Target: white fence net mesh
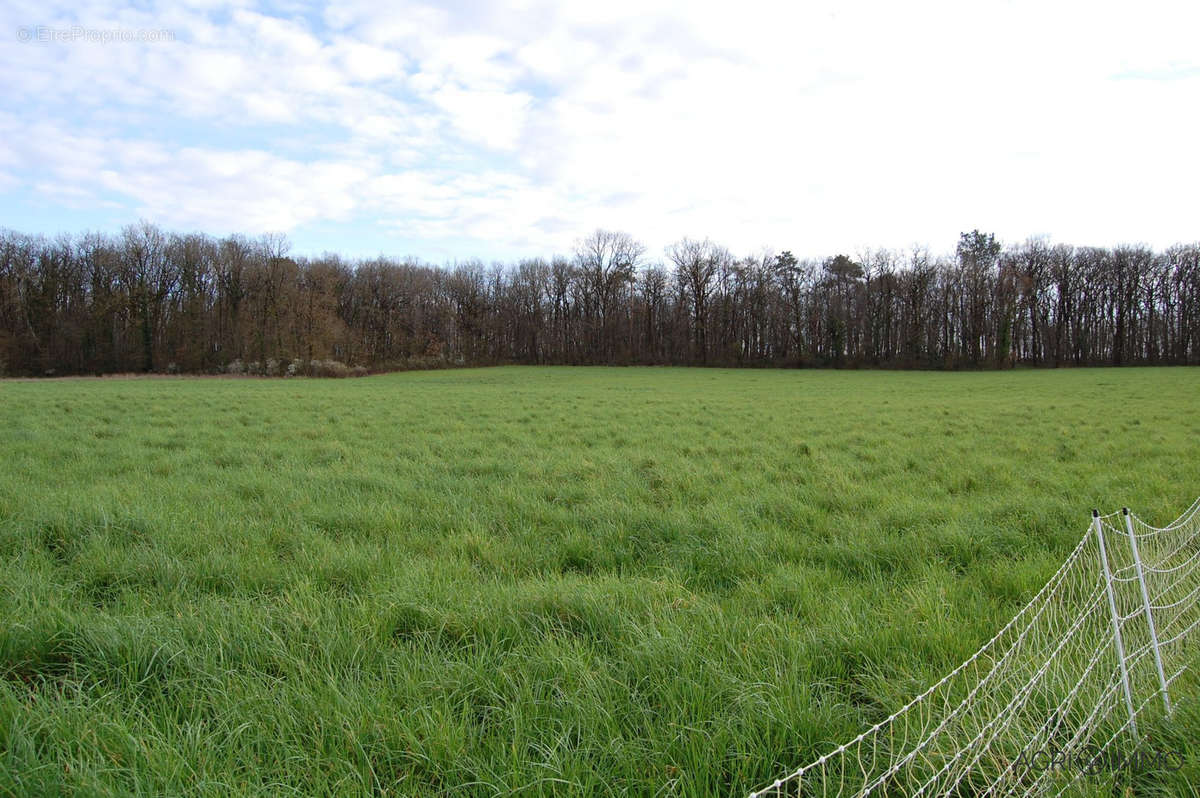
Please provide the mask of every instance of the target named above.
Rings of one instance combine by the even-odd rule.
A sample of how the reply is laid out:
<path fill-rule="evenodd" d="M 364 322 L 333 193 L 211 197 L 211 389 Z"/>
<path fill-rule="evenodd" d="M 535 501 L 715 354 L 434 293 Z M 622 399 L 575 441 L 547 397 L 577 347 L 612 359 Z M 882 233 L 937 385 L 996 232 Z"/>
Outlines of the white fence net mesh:
<path fill-rule="evenodd" d="M 815 760 L 751 794 L 751 798 L 795 796 L 1002 796 L 1070 794 L 1084 775 L 1093 774 L 1135 749 L 1140 739 L 1137 721 L 1170 711 L 1170 687 L 1186 669 L 1186 648 L 1200 620 L 1200 502 L 1199 498 L 1176 522 L 1157 529 L 1127 511 L 1095 517 L 1087 533 L 1038 594 L 974 655 L 891 716 Z M 1078 767 L 1050 767 L 1045 759 L 1052 752 L 1066 752 Z"/>

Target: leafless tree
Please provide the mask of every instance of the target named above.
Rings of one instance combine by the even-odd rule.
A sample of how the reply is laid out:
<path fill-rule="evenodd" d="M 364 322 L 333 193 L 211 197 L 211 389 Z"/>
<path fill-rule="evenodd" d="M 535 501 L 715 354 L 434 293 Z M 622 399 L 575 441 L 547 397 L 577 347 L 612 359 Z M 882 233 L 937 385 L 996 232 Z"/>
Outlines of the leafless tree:
<path fill-rule="evenodd" d="M 170 234 L 143 221 L 118 234 L 45 237 L 0 230 L 0 374 L 35 374 L 155 370 L 216 371 L 251 362 L 264 371 L 285 372 L 280 364 L 332 359 L 382 369 L 477 363 L 614 363 L 939 368 L 1200 363 L 1200 244 L 1182 244 L 1157 252 L 1140 245 L 1078 248 L 1034 238 L 1005 249 L 989 233 L 965 232 L 954 255 L 937 256 L 920 247 L 903 254 L 883 250 L 811 260 L 767 251 L 739 259 L 708 239 L 682 239 L 666 248 L 666 264 L 644 262 L 644 247 L 626 233 L 600 230 L 579 242 L 572 257 L 522 261 L 511 267 L 470 261 L 440 268 L 409 259 L 377 258 L 353 263 L 332 254 L 313 259 L 292 256 L 285 238 Z"/>

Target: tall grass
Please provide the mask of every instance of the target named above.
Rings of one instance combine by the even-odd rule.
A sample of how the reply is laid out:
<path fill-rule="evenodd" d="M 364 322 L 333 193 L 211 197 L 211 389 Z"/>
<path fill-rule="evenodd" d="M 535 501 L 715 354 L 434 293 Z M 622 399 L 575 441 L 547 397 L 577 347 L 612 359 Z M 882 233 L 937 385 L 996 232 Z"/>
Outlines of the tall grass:
<path fill-rule="evenodd" d="M 1089 508 L 1132 505 L 1145 519 L 1167 521 L 1200 493 L 1200 370 L 1147 369 L 951 374 L 638 369 L 507 368 L 393 375 L 349 381 L 157 379 L 0 384 L 0 795 L 729 795 L 760 785 L 886 715 L 973 651 L 1036 590 L 1086 529 Z M 1200 756 L 1189 753 L 1186 768 L 1172 780 L 1138 776 L 1136 794 L 1182 794 L 1200 778 Z M 1200 724 L 1194 699 L 1186 699 L 1162 740 L 1195 740 Z"/>

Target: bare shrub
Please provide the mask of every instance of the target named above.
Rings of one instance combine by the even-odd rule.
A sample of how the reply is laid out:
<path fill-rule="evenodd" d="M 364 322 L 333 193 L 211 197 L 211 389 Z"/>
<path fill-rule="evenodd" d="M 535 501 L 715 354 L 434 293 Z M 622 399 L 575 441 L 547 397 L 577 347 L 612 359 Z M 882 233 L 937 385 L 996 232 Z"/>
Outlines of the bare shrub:
<path fill-rule="evenodd" d="M 342 362 L 330 359 L 324 360 L 314 360 L 309 361 L 309 375 L 314 377 L 339 378 L 367 376 L 367 368 L 360 366 L 351 367 Z"/>

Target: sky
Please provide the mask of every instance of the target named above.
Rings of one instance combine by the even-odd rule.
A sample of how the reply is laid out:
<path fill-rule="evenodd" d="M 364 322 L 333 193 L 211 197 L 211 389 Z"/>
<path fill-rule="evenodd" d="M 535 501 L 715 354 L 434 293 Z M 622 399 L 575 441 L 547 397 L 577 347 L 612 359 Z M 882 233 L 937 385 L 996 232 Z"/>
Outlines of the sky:
<path fill-rule="evenodd" d="M 1011 243 L 1036 235 L 1079 245 L 1142 243 L 1158 246 L 1200 239 L 1200 46 L 1200 4 L 1185 2 L 923 2 L 656 2 L 350 2 L 327 5 L 196 0 L 167 4 L 5 0 L 0 18 L 0 226 L 33 233 L 112 231 L 142 218 L 177 231 L 286 233 L 296 254 L 504 260 L 564 253 L 596 227 L 627 231 L 646 244 L 652 258 L 681 236 L 709 237 L 740 254 L 788 249 L 805 256 L 924 245 L 951 252 L 960 231 L 982 228 Z"/>

